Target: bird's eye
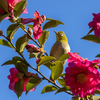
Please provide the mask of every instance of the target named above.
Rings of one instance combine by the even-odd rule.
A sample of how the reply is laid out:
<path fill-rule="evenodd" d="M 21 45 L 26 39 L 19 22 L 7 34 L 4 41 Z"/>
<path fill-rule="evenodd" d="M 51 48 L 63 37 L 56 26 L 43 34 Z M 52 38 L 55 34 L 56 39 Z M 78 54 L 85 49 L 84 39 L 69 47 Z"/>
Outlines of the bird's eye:
<path fill-rule="evenodd" d="M 61 36 L 64 36 L 62 35 L 64 34 L 60 33 Z"/>

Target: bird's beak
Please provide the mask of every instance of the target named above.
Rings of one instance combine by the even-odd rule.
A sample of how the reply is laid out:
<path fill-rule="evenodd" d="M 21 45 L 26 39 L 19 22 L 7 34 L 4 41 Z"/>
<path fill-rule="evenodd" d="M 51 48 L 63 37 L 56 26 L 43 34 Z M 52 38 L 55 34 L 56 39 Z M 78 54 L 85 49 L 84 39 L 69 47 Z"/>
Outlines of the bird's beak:
<path fill-rule="evenodd" d="M 57 35 L 59 33 L 55 31 L 54 31 Z"/>

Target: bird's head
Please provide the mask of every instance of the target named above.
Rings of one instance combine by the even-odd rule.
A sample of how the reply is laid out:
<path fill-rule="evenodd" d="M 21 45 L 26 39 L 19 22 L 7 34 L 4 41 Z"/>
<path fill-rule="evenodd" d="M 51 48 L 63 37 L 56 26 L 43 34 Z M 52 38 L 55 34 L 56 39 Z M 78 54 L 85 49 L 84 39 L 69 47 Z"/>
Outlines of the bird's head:
<path fill-rule="evenodd" d="M 67 38 L 64 32 L 63 31 L 59 31 L 59 32 L 54 31 L 56 34 L 57 41 L 62 42 L 60 41 L 68 42 Z"/>

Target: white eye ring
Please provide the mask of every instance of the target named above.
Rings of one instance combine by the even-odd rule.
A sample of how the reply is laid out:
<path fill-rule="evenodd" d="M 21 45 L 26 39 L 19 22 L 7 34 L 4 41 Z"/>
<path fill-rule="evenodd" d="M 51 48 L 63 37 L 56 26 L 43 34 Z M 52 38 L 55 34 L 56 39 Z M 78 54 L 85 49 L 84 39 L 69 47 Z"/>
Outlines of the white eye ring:
<path fill-rule="evenodd" d="M 64 36 L 62 35 L 64 34 L 60 33 L 61 36 Z"/>

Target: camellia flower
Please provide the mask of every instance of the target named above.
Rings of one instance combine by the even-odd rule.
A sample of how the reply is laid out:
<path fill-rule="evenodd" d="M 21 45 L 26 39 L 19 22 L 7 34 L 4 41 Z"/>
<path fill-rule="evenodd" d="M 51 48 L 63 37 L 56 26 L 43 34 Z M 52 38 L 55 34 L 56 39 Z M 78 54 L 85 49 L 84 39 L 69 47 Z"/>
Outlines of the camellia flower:
<path fill-rule="evenodd" d="M 27 51 L 31 53 L 34 52 L 40 52 L 40 49 L 34 45 L 32 44 L 28 44 L 24 47 L 26 47 Z"/>
<path fill-rule="evenodd" d="M 66 72 L 66 76 L 65 76 L 65 84 L 71 88 L 71 91 L 72 91 L 73 95 L 79 95 L 80 97 L 84 97 L 88 95 L 92 94 L 93 96 L 95 89 L 100 89 L 100 76 L 99 76 L 99 73 L 97 69 L 95 69 L 95 67 L 94 67 L 94 62 L 88 60 L 86 59 L 81 58 L 80 56 L 76 56 L 77 54 L 74 53 L 68 53 L 71 58 L 71 59 L 69 58 L 68 59 L 70 59 L 70 62 L 68 62 L 68 67 L 65 69 L 65 72 Z M 100 61 L 98 60 L 95 62 L 100 63 Z M 75 58 L 73 58 L 73 56 L 75 57 L 76 56 L 76 59 Z M 77 60 L 77 57 L 80 58 Z M 81 59 L 80 61 L 79 59 Z M 72 55 L 74 55 L 72 56 Z M 71 60 L 72 59 L 72 61 Z"/>
<path fill-rule="evenodd" d="M 95 36 L 98 36 L 100 40 L 100 13 L 96 14 L 93 13 L 94 19 L 93 17 L 93 21 L 92 21 L 88 24 L 90 29 L 91 27 L 94 28 L 94 32 Z"/>
<path fill-rule="evenodd" d="M 12 68 L 10 69 L 10 75 L 8 75 L 8 78 L 10 80 L 9 89 L 14 91 L 15 93 L 17 92 L 15 91 L 15 85 L 18 80 L 23 78 L 24 81 L 24 90 L 23 91 L 26 91 L 26 86 L 29 80 L 29 78 L 28 77 L 24 77 L 24 74 L 19 72 L 16 68 Z M 34 91 L 36 88 L 34 88 L 31 91 Z M 30 72 L 27 73 L 30 74 Z M 34 74 L 33 74 L 34 75 Z M 24 77 L 24 78 L 23 77 Z"/>
<path fill-rule="evenodd" d="M 8 4 L 8 11 L 9 13 L 13 13 L 13 10 L 15 6 L 18 2 L 23 1 L 21 0 L 6 0 Z M 0 14 L 4 14 L 5 13 L 1 8 L 0 10 Z M 25 10 L 24 9 L 23 13 L 28 13 L 26 7 Z M 7 17 L 4 19 L 9 19 L 9 17 Z M 12 17 L 14 16 L 13 14 Z"/>
<path fill-rule="evenodd" d="M 42 31 L 41 29 L 41 25 L 46 19 L 46 18 L 43 14 L 41 17 L 38 11 L 34 11 L 36 12 L 34 14 L 35 18 L 21 18 L 21 22 L 24 24 L 27 24 L 31 22 L 34 22 L 33 27 L 34 32 L 33 33 L 35 39 L 39 39 L 41 35 Z"/>

